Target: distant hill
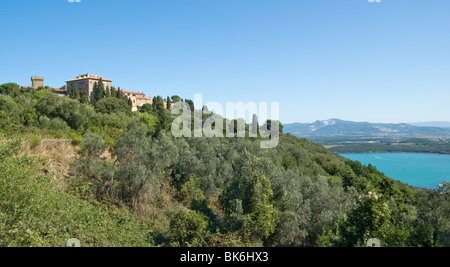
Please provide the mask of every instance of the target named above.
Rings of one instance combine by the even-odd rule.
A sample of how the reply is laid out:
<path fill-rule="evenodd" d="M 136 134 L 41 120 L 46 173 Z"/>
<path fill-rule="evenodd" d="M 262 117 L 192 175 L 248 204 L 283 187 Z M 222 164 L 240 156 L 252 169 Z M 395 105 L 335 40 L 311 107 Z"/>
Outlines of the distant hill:
<path fill-rule="evenodd" d="M 421 122 L 409 123 L 410 125 L 422 127 L 435 127 L 446 128 L 450 128 L 450 122 L 438 121 L 435 121 L 431 122 Z"/>
<path fill-rule="evenodd" d="M 421 127 L 403 123 L 395 124 L 360 122 L 346 121 L 338 119 L 317 121 L 312 123 L 293 123 L 284 125 L 284 132 L 300 137 L 319 136 L 353 136 L 376 137 L 450 137 L 450 129 L 435 127 Z"/>

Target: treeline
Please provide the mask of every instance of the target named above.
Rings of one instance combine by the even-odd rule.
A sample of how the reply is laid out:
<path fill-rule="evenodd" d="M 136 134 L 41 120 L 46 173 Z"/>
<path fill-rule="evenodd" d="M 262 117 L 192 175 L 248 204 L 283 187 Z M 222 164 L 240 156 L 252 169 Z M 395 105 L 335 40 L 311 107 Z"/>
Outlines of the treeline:
<path fill-rule="evenodd" d="M 99 101 L 96 106 L 42 91 L 26 92 L 9 90 L 15 86 L 1 85 L 0 90 L 0 120 L 3 139 L 10 139 L 15 134 L 27 138 L 27 134 L 36 135 L 71 136 L 80 144 L 77 157 L 71 164 L 63 186 L 57 187 L 49 175 L 41 171 L 42 165 L 37 156 L 27 156 L 20 152 L 19 141 L 2 141 L 0 152 L 0 246 L 64 246 L 66 239 L 76 237 L 86 246 L 307 246 L 365 246 L 368 238 L 378 238 L 383 246 L 450 246 L 450 202 L 447 183 L 438 190 L 416 189 L 388 178 L 373 167 L 350 161 L 314 143 L 281 133 L 278 147 L 271 149 L 261 149 L 259 138 L 174 138 L 169 131 L 174 117 L 164 105 L 164 101 L 157 101 L 154 106 L 147 106 L 138 112 L 131 112 L 119 106 L 98 107 Z"/>
<path fill-rule="evenodd" d="M 169 112 L 163 98 L 159 96 L 154 97 L 153 105 L 144 105 L 140 113 L 131 113 L 130 99 L 121 93 L 121 89 L 107 88 L 107 94 L 98 93 L 102 86 L 97 86 L 91 99 L 86 100 L 87 96 L 81 90 L 72 90 L 68 98 L 57 95 L 47 88 L 31 89 L 24 90 L 14 83 L 0 85 L 0 138 L 22 137 L 28 139 L 37 139 L 41 137 L 58 138 L 72 138 L 76 144 L 82 140 L 82 135 L 88 131 L 101 134 L 113 148 L 114 141 L 132 117 L 137 117 L 142 121 L 147 123 L 154 132 L 158 131 L 167 126 L 167 121 L 158 121 L 158 117 L 164 120 L 169 119 Z"/>
<path fill-rule="evenodd" d="M 337 146 L 330 148 L 333 152 L 340 153 L 381 153 L 385 152 L 394 153 L 423 153 L 446 154 L 450 154 L 450 142 L 436 142 L 420 139 L 423 140 L 419 142 L 405 143 L 406 142 L 398 143 L 391 143 L 387 144 L 383 143 L 371 144 L 352 144 Z"/>

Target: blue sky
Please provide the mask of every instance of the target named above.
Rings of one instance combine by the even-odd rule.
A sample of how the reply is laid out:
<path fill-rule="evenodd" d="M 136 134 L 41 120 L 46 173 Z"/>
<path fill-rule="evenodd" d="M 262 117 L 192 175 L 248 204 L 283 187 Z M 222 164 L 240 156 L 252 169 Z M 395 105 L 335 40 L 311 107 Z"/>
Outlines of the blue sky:
<path fill-rule="evenodd" d="M 141 91 L 150 96 L 158 95 L 167 96 L 177 94 L 185 98 L 193 98 L 196 93 L 203 93 L 203 101 L 279 102 L 281 122 L 310 122 L 319 119 L 338 118 L 357 121 L 386 122 L 450 121 L 450 0 L 384 0 L 380 3 L 370 3 L 366 0 L 89 0 L 71 4 L 66 0 L 0 0 L 0 83 L 13 82 L 28 86 L 32 75 L 45 75 L 45 84 L 54 87 L 61 87 L 66 80 L 87 72 L 100 75 L 113 80 L 113 84 L 127 90 Z"/>

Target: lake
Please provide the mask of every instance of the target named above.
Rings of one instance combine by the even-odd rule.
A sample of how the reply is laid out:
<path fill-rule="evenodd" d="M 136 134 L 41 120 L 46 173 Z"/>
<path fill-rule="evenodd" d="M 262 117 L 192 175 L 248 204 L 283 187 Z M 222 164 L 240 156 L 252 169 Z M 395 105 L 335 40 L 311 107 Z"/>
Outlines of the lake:
<path fill-rule="evenodd" d="M 362 154 L 358 153 L 356 154 L 341 154 L 341 156 L 358 161 L 365 165 L 371 164 L 386 175 L 391 178 L 395 179 L 412 186 L 426 188 L 435 188 L 444 181 L 449 182 L 450 180 L 450 155 L 421 154 L 417 153 L 372 153 Z"/>

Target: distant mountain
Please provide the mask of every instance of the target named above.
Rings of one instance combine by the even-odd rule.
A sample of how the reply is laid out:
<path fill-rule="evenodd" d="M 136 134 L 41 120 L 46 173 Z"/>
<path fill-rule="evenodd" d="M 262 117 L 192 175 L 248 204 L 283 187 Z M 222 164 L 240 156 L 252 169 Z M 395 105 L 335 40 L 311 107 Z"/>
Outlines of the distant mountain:
<path fill-rule="evenodd" d="M 435 121 L 431 122 L 421 122 L 409 123 L 410 125 L 422 127 L 435 127 L 446 128 L 450 128 L 450 122 L 438 121 Z"/>
<path fill-rule="evenodd" d="M 420 127 L 404 123 L 396 124 L 375 123 L 346 121 L 338 119 L 332 119 L 328 120 L 324 120 L 311 123 L 298 123 L 284 124 L 284 132 L 300 137 L 319 136 L 353 136 L 376 137 L 450 137 L 450 129 L 446 129 L 437 127 Z"/>

